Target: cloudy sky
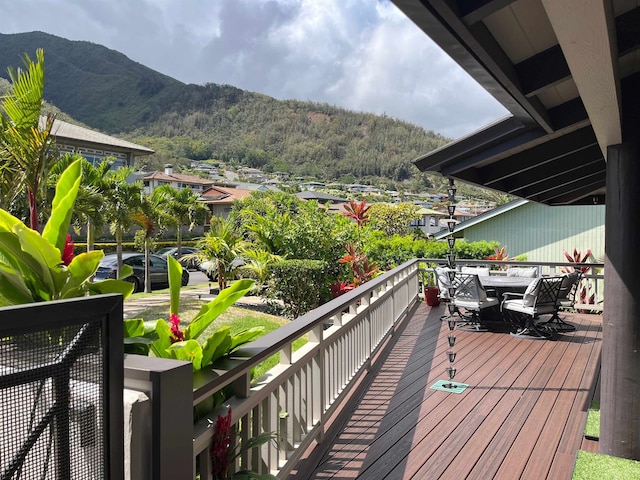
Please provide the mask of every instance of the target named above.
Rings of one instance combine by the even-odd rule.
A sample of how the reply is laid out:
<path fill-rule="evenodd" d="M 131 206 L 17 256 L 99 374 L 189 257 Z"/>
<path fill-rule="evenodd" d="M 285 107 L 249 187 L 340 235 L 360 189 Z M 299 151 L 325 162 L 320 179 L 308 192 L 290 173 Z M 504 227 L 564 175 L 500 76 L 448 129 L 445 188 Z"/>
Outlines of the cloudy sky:
<path fill-rule="evenodd" d="M 325 102 L 347 108 L 395 117 L 454 138 L 467 134 L 504 115 L 506 111 L 456 65 L 388 0 L 0 0 L 0 33 L 15 33 L 39 30 L 73 40 L 86 40 L 120 51 L 133 60 L 186 83 L 210 83 L 227 84 L 279 98 Z"/>

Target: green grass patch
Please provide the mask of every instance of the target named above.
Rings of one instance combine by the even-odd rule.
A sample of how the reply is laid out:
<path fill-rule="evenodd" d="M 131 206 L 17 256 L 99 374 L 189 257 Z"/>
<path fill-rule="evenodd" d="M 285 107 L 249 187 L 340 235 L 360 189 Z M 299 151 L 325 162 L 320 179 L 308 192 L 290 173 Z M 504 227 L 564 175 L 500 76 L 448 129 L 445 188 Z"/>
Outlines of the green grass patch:
<path fill-rule="evenodd" d="M 600 435 L 600 403 L 596 401 L 593 401 L 588 412 L 588 415 L 584 433 L 586 437 L 597 439 Z"/>
<path fill-rule="evenodd" d="M 640 478 L 640 462 L 632 460 L 615 457 L 582 451 L 579 450 L 573 474 L 572 480 L 634 480 Z"/>

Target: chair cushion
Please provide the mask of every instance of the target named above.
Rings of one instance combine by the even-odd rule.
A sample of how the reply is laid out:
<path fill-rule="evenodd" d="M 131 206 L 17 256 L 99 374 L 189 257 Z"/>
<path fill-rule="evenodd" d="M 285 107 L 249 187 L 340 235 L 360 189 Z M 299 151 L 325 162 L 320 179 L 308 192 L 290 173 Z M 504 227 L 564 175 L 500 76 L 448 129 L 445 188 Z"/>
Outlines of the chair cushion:
<path fill-rule="evenodd" d="M 532 281 L 525 291 L 521 302 L 524 307 L 533 307 L 539 287 L 540 283 L 539 281 Z"/>
<path fill-rule="evenodd" d="M 488 276 L 490 275 L 490 271 L 488 267 L 469 267 L 465 266 L 461 268 L 461 273 L 476 274 L 474 275 L 483 276 Z"/>
<path fill-rule="evenodd" d="M 507 277 L 521 277 L 536 278 L 538 275 L 538 269 L 535 267 L 512 267 L 507 269 Z"/>
<path fill-rule="evenodd" d="M 449 299 L 450 297 L 448 289 L 451 283 L 447 274 L 451 269 L 444 267 L 435 267 L 436 281 L 439 288 L 439 294 L 440 298 L 445 299 Z"/>

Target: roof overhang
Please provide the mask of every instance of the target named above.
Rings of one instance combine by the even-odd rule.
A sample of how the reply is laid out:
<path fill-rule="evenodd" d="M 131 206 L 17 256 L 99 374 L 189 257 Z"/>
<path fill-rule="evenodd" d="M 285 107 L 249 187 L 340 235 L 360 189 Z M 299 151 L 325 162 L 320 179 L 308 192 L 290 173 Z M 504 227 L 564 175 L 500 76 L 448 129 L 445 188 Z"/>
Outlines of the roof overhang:
<path fill-rule="evenodd" d="M 621 143 L 623 99 L 633 98 L 640 85 L 640 7 L 621 0 L 602 2 L 582 0 L 393 0 L 395 4 L 477 81 L 510 111 L 510 116 L 415 160 L 419 170 L 439 172 L 445 176 L 550 205 L 604 203 L 607 147 Z"/>

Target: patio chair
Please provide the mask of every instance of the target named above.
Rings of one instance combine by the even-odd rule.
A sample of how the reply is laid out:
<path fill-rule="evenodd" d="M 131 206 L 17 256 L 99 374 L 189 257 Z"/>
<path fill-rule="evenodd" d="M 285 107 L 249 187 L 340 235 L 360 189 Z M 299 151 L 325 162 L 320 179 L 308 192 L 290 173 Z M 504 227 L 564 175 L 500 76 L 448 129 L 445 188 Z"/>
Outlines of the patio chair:
<path fill-rule="evenodd" d="M 582 271 L 574 271 L 563 276 L 563 280 L 556 304 L 556 307 L 551 318 L 545 322 L 541 322 L 537 325 L 542 325 L 550 327 L 560 332 L 571 332 L 576 330 L 576 326 L 563 320 L 559 315 L 560 309 L 572 309 L 575 302 L 575 298 L 582 275 Z"/>
<path fill-rule="evenodd" d="M 501 311 L 506 313 L 513 323 L 517 323 L 517 330 L 510 334 L 516 338 L 537 339 L 551 339 L 556 331 L 542 324 L 536 325 L 535 321 L 540 315 L 553 314 L 557 307 L 558 296 L 564 279 L 560 277 L 542 277 L 532 282 L 524 293 L 507 292 L 503 293 L 503 300 L 501 304 Z"/>
<path fill-rule="evenodd" d="M 478 332 L 488 330 L 481 321 L 480 313 L 483 309 L 499 305 L 498 298 L 487 296 L 487 293 L 478 278 L 478 275 L 465 273 L 456 273 L 453 283 L 455 291 L 452 301 L 458 311 L 458 313 L 465 322 L 457 326 L 459 330 Z M 466 316 L 460 312 L 460 308 L 471 314 Z"/>
<path fill-rule="evenodd" d="M 435 273 L 435 278 L 439 291 L 439 298 L 441 302 L 447 304 L 449 314 L 441 316 L 441 321 L 445 321 L 452 317 L 453 313 L 455 313 L 455 307 L 451 302 L 451 296 L 450 292 L 452 291 L 451 272 L 457 274 L 456 270 L 445 267 L 437 267 L 434 269 Z"/>

